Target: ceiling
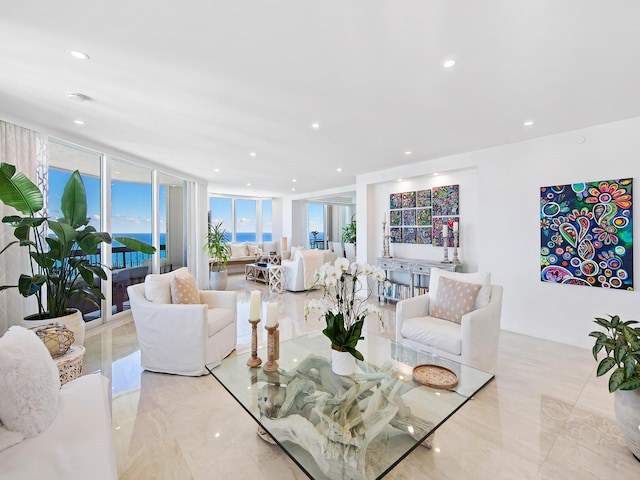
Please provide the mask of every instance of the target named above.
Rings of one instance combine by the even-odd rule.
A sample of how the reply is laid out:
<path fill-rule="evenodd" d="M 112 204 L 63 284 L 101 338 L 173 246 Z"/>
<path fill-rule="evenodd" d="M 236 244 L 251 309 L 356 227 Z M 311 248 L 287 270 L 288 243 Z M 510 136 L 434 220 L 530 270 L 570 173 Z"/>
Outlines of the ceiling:
<path fill-rule="evenodd" d="M 460 1 L 442 0 L 257 0 L 164 2 L 152 1 L 21 0 L 0 2 L 0 118 L 34 125 L 53 135 L 99 145 L 206 179 L 212 192 L 259 196 L 302 195 L 323 190 L 352 187 L 358 174 L 613 121 L 640 116 L 640 2 L 615 0 Z M 69 92 L 79 92 L 91 98 L 83 103 L 66 99 Z M 91 58 L 85 62 L 68 55 L 72 48 L 86 52 Z M 455 58 L 456 66 L 446 69 L 442 63 Z"/>

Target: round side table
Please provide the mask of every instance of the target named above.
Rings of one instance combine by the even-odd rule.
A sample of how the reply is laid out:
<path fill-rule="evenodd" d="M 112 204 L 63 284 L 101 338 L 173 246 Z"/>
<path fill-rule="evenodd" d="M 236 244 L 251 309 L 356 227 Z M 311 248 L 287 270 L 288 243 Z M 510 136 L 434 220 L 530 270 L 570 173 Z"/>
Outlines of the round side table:
<path fill-rule="evenodd" d="M 65 354 L 54 359 L 59 371 L 61 384 L 62 385 L 81 376 L 83 368 L 83 357 L 86 349 L 80 345 L 73 345 Z"/>
<path fill-rule="evenodd" d="M 284 268 L 280 265 L 269 265 L 268 269 L 269 285 L 269 289 L 273 292 L 278 293 L 282 293 L 284 290 Z"/>

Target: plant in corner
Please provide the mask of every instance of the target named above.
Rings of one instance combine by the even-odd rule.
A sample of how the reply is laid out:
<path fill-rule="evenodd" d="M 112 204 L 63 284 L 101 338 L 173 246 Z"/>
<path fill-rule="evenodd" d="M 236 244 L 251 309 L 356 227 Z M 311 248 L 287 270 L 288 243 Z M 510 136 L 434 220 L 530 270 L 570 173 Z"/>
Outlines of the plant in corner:
<path fill-rule="evenodd" d="M 316 279 L 312 288 L 320 288 L 323 292 L 322 300 L 312 300 L 305 306 L 305 319 L 312 315 L 325 320 L 326 327 L 322 332 L 331 342 L 332 351 L 347 352 L 353 358 L 364 360 L 363 354 L 356 349 L 359 340 L 363 339 L 362 330 L 365 321 L 368 315 L 376 315 L 382 325 L 382 316 L 378 307 L 366 302 L 371 294 L 368 282 L 368 277 L 372 277 L 379 281 L 384 278 L 384 272 L 378 268 L 368 265 L 350 264 L 346 258 L 338 258 L 333 266 L 327 263 L 322 266 L 320 272 L 316 274 Z M 358 292 L 365 287 L 367 291 L 367 296 L 359 296 Z M 342 373 L 336 370 L 334 365 L 334 372 Z"/>
<path fill-rule="evenodd" d="M 343 227 L 342 239 L 344 243 L 356 243 L 356 230 L 357 224 L 355 219 L 352 219 L 348 224 Z"/>
<path fill-rule="evenodd" d="M 592 331 L 588 336 L 595 337 L 595 343 L 592 350 L 595 361 L 604 348 L 605 356 L 599 363 L 597 369 L 597 376 L 601 376 L 614 369 L 609 379 L 608 386 L 610 392 L 614 393 L 615 413 L 622 436 L 635 457 L 640 460 L 640 431 L 638 427 L 640 423 L 640 328 L 633 326 L 639 323 L 633 320 L 622 321 L 618 315 L 609 315 L 610 319 L 597 318 L 593 321 L 605 330 Z"/>
<path fill-rule="evenodd" d="M 210 279 L 210 287 L 217 290 L 225 290 L 227 281 L 227 264 L 231 254 L 231 250 L 226 238 L 227 232 L 222 226 L 222 221 L 215 224 L 208 222 L 208 230 L 205 239 L 204 250 L 209 257 Z"/>
<path fill-rule="evenodd" d="M 100 244 L 113 242 L 109 233 L 97 231 L 89 222 L 85 187 L 79 172 L 73 172 L 65 186 L 61 202 L 63 217 L 56 220 L 39 215 L 44 205 L 43 192 L 23 173 L 16 173 L 15 166 L 0 162 L 0 200 L 5 204 L 14 208 L 23 215 L 5 216 L 1 221 L 14 229 L 15 240 L 2 248 L 0 255 L 14 245 L 27 249 L 31 260 L 29 272 L 20 274 L 16 285 L 3 285 L 0 289 L 17 288 L 24 297 L 36 295 L 39 314 L 29 317 L 35 319 L 51 319 L 69 314 L 67 305 L 73 297 L 86 296 L 97 304 L 97 299 L 105 299 L 98 287 L 94 287 L 94 276 L 106 281 L 106 267 L 92 260 L 91 256 L 96 255 Z M 153 255 L 155 248 L 139 240 L 124 237 L 113 238 L 130 249 Z"/>

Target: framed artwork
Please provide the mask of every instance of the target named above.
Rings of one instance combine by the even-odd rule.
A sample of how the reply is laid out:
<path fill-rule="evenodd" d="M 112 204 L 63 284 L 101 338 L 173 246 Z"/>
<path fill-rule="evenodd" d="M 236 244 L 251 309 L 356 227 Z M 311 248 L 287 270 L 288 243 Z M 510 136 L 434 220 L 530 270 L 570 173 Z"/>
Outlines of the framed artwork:
<path fill-rule="evenodd" d="M 402 225 L 405 226 L 416 226 L 416 210 L 414 209 L 410 209 L 408 210 L 402 210 L 402 219 L 403 217 Z"/>
<path fill-rule="evenodd" d="M 431 190 L 427 189 L 428 190 L 423 190 L 417 191 L 416 198 L 416 207 L 420 208 L 431 207 Z"/>
<path fill-rule="evenodd" d="M 416 206 L 416 192 L 406 192 L 402 194 L 402 207 L 405 208 L 415 208 Z"/>
<path fill-rule="evenodd" d="M 390 243 L 402 243 L 402 229 L 398 227 L 393 227 L 395 228 L 390 228 Z"/>
<path fill-rule="evenodd" d="M 402 225 L 402 214 L 400 210 L 391 210 L 390 213 L 390 226 L 398 226 Z"/>
<path fill-rule="evenodd" d="M 444 216 L 459 215 L 459 185 L 449 185 L 451 186 L 434 187 L 432 190 L 433 216 Z"/>
<path fill-rule="evenodd" d="M 540 187 L 540 221 L 541 243 L 540 251 L 541 281 L 547 282 L 629 290 L 634 290 L 633 273 L 632 178 L 606 180 Z"/>
<path fill-rule="evenodd" d="M 394 194 L 390 194 L 390 210 L 402 208 L 402 198 L 403 194 L 401 193 L 392 193 Z"/>
<path fill-rule="evenodd" d="M 432 241 L 431 234 L 431 227 L 418 227 L 416 230 L 416 243 L 418 244 L 431 245 Z"/>
<path fill-rule="evenodd" d="M 427 226 L 431 225 L 431 216 L 432 208 L 418 208 L 416 211 L 416 226 Z"/>
<path fill-rule="evenodd" d="M 405 227 L 403 228 L 402 239 L 403 243 L 411 244 L 415 244 L 416 242 L 416 227 Z"/>

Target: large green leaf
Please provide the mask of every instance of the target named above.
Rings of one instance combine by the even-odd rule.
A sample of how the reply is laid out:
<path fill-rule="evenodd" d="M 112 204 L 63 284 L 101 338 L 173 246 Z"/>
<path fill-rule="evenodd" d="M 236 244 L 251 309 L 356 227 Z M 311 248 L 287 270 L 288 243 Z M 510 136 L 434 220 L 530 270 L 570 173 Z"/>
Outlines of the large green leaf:
<path fill-rule="evenodd" d="M 76 169 L 72 174 L 65 186 L 61 202 L 61 208 L 64 218 L 69 225 L 75 229 L 88 223 L 87 216 L 87 208 L 86 191 L 80 174 Z"/>
<path fill-rule="evenodd" d="M 614 359 L 610 357 L 605 357 L 599 364 L 597 370 L 597 376 L 601 376 L 610 370 L 615 366 L 616 366 L 616 363 Z"/>
<path fill-rule="evenodd" d="M 621 390 L 633 390 L 639 388 L 640 388 L 640 377 L 636 376 L 624 381 L 619 384 L 618 388 Z"/>
<path fill-rule="evenodd" d="M 619 389 L 621 384 L 624 380 L 624 372 L 622 368 L 617 368 L 612 374 L 609 380 L 609 392 L 613 392 Z"/>
<path fill-rule="evenodd" d="M 14 208 L 24 214 L 27 214 L 32 216 L 43 208 L 43 195 L 35 184 L 27 177 L 22 173 L 15 173 L 15 166 L 1 162 L 0 167 L 0 200 L 4 203 Z"/>
<path fill-rule="evenodd" d="M 115 240 L 121 243 L 126 247 L 136 251 L 139 251 L 144 254 L 155 254 L 156 248 L 144 242 L 139 241 L 139 240 L 127 237 L 114 237 L 114 241 Z"/>

